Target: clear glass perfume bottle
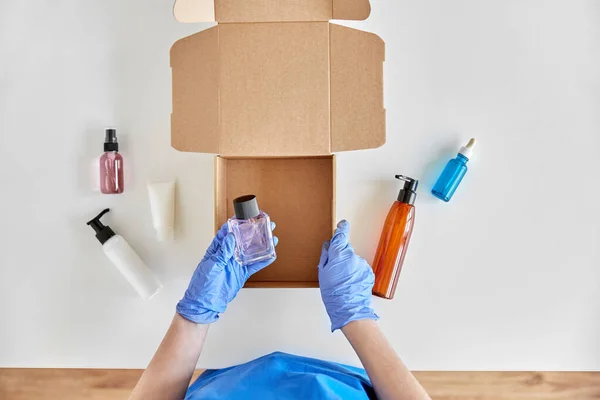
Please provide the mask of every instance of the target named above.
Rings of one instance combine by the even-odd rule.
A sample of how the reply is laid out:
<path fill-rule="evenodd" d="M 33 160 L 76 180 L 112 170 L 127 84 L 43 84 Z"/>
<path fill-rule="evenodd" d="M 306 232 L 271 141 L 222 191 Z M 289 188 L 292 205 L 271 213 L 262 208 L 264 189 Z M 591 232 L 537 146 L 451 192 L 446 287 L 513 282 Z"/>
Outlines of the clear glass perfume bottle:
<path fill-rule="evenodd" d="M 242 265 L 248 265 L 257 262 L 274 258 L 276 256 L 271 227 L 271 222 L 269 216 L 260 210 L 255 195 L 248 195 L 237 198 L 233 201 L 235 213 L 235 217 L 230 219 L 228 223 L 229 232 L 234 234 L 236 241 L 236 245 L 234 255 L 235 259 Z"/>
<path fill-rule="evenodd" d="M 118 153 L 119 147 L 115 129 L 106 129 L 104 148 L 104 152 L 100 158 L 100 189 L 103 194 L 119 194 L 124 191 L 123 164 L 123 157 Z"/>

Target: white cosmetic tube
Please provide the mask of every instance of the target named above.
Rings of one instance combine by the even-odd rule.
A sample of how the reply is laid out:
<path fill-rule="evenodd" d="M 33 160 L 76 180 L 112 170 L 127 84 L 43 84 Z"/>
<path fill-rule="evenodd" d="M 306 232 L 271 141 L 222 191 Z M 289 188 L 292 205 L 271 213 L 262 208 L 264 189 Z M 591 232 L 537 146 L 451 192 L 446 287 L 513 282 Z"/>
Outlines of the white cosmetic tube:
<path fill-rule="evenodd" d="M 157 232 L 157 239 L 161 242 L 172 240 L 174 236 L 174 224 L 175 192 L 175 181 L 163 182 L 149 183 L 147 185 L 154 228 Z"/>

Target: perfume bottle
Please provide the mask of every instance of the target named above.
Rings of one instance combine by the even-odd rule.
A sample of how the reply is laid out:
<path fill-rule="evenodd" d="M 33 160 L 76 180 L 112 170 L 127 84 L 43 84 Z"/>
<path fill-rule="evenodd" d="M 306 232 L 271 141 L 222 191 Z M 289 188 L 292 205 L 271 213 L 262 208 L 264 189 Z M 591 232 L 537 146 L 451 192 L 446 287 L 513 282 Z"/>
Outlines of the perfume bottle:
<path fill-rule="evenodd" d="M 446 202 L 450 201 L 468 170 L 467 164 L 471 158 L 473 153 L 473 149 L 477 141 L 473 138 L 471 138 L 467 145 L 461 148 L 456 158 L 450 160 L 446 166 L 432 190 L 432 194 L 436 197 Z"/>
<path fill-rule="evenodd" d="M 274 258 L 276 255 L 269 216 L 259 209 L 255 195 L 248 195 L 237 198 L 233 201 L 235 216 L 228 221 L 228 228 L 235 236 L 236 244 L 234 255 L 235 259 L 243 266 L 262 261 Z"/>
<path fill-rule="evenodd" d="M 123 157 L 118 153 L 119 147 L 115 129 L 106 129 L 104 147 L 104 153 L 100 158 L 100 188 L 102 193 L 107 194 L 117 194 L 122 193 L 124 189 L 123 180 Z"/>

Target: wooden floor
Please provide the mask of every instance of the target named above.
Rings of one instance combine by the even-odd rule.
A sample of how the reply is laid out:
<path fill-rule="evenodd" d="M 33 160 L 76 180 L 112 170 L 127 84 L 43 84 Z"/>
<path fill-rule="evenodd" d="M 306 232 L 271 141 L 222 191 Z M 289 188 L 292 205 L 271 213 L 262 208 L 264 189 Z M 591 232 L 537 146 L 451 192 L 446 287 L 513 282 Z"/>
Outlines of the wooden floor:
<path fill-rule="evenodd" d="M 527 372 L 421 372 L 415 373 L 434 400 L 581 400 L 600 399 L 600 373 L 572 373 L 550 372 L 539 373 Z M 64 400 L 107 400 L 126 399 L 141 374 L 140 370 L 34 369 L 0 369 L 0 400 L 23 400 L 27 399 Z"/>

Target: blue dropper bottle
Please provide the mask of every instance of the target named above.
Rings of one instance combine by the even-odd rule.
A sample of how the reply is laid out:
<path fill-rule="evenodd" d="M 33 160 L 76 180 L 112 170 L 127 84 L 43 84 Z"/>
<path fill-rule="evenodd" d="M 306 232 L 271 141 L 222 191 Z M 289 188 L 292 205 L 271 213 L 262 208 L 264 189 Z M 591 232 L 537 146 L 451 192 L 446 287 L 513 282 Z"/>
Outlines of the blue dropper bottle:
<path fill-rule="evenodd" d="M 456 158 L 449 161 L 432 190 L 432 194 L 436 197 L 446 202 L 449 202 L 460 184 L 468 169 L 467 164 L 472 156 L 474 146 L 476 142 L 474 138 L 471 138 L 467 145 L 461 148 Z"/>

